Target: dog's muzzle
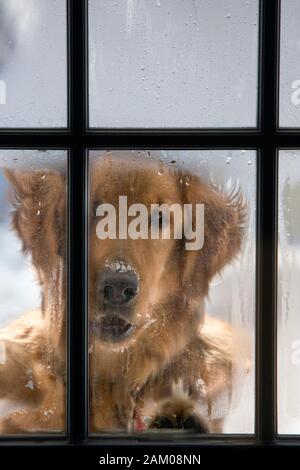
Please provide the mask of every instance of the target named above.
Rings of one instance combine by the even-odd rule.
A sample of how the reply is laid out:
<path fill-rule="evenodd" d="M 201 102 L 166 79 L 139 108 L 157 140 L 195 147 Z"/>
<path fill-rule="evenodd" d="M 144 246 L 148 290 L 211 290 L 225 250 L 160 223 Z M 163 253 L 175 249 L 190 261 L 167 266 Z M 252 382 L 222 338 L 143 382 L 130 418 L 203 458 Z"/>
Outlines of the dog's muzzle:
<path fill-rule="evenodd" d="M 138 277 L 134 271 L 124 272 L 115 271 L 107 269 L 99 275 L 97 294 L 97 302 L 101 307 L 101 315 L 99 320 L 90 322 L 90 330 L 101 339 L 109 341 L 119 341 L 128 337 L 135 331 L 136 327 L 130 320 L 132 316 L 134 300 L 138 293 L 139 287 Z"/>
<path fill-rule="evenodd" d="M 108 341 L 119 341 L 128 337 L 133 333 L 136 328 L 136 326 L 118 315 L 111 314 L 113 315 L 105 315 L 98 321 L 90 321 L 90 331 L 100 339 Z"/>

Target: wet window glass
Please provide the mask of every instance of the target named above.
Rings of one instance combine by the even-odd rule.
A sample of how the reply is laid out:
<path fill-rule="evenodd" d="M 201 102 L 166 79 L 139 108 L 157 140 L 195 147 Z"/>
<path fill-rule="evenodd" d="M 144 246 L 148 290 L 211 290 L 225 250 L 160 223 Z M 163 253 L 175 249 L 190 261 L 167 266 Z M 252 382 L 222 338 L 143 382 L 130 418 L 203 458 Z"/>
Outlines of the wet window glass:
<path fill-rule="evenodd" d="M 105 0 L 89 0 L 89 125 L 94 128 L 162 128 L 257 127 L 257 109 L 259 2 L 242 0 L 118 0 L 110 3 Z"/>
<path fill-rule="evenodd" d="M 278 433 L 283 434 L 300 434 L 300 339 L 299 316 L 300 299 L 299 290 L 300 256 L 300 224 L 299 219 L 300 177 L 300 150 L 286 150 L 279 153 L 279 216 L 278 227 L 279 233 L 278 256 L 278 381 Z"/>
<path fill-rule="evenodd" d="M 0 0 L 0 128 L 59 128 L 67 126 L 67 59 L 66 0 Z"/>
<path fill-rule="evenodd" d="M 89 154 L 89 273 L 88 277 L 90 405 L 89 430 L 93 433 L 142 433 L 183 432 L 212 433 L 254 433 L 255 318 L 256 151 L 246 150 L 164 151 L 94 151 Z"/>
<path fill-rule="evenodd" d="M 66 151 L 0 150 L 0 204 L 1 208 L 0 225 L 0 268 L 1 274 L 0 297 L 0 434 L 10 434 L 62 432 L 66 430 L 65 406 L 66 358 L 66 175 L 67 156 Z"/>
<path fill-rule="evenodd" d="M 281 2 L 281 16 L 280 49 L 280 108 L 279 119 L 280 127 L 300 127 L 300 31 L 299 27 L 300 21 L 300 3 L 296 0 L 285 0 Z"/>

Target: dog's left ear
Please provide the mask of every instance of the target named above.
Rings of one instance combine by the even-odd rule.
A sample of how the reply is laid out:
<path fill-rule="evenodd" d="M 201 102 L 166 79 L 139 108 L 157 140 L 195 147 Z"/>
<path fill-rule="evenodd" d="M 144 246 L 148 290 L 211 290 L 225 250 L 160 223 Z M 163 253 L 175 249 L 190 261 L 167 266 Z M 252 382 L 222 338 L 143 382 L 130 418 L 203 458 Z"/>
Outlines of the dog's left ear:
<path fill-rule="evenodd" d="M 31 254 L 33 263 L 37 269 L 42 269 L 46 272 L 52 269 L 51 265 L 51 261 L 58 256 L 64 256 L 65 252 L 66 226 L 66 198 L 65 179 L 62 174 L 51 171 L 24 171 L 5 169 L 2 171 L 12 186 L 11 196 L 10 198 L 14 208 L 12 216 L 12 224 L 14 229 L 22 240 L 24 252 Z"/>
<path fill-rule="evenodd" d="M 227 193 L 203 182 L 199 178 L 192 175 L 186 175 L 181 178 L 183 201 L 184 204 L 192 204 L 193 210 L 193 219 L 191 222 L 195 228 L 196 204 L 204 204 L 204 242 L 202 248 L 198 250 L 185 251 L 183 271 L 183 289 L 193 297 L 204 297 L 208 292 L 210 281 L 215 274 L 221 271 L 224 266 L 231 262 L 240 251 L 243 238 L 246 218 L 246 205 L 240 190 L 234 190 L 229 193 Z"/>

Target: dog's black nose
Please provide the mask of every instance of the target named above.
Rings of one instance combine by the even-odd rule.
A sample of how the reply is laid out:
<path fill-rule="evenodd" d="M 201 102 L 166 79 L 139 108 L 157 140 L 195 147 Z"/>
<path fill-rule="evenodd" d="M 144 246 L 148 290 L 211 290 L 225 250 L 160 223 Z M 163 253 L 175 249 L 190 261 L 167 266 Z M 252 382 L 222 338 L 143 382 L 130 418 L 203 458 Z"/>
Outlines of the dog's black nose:
<path fill-rule="evenodd" d="M 134 299 L 138 292 L 138 278 L 135 272 L 131 271 L 123 273 L 121 272 L 111 272 L 109 271 L 104 273 L 101 277 L 100 286 L 103 297 L 104 303 L 110 306 L 119 306 L 123 305 L 128 304 Z"/>

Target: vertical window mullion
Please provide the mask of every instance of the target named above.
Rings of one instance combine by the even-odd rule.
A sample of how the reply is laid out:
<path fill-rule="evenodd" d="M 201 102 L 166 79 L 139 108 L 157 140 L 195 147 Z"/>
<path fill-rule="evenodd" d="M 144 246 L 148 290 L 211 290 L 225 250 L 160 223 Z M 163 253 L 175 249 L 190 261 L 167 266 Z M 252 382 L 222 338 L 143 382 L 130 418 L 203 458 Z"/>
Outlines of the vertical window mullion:
<path fill-rule="evenodd" d="M 86 167 L 86 153 L 84 148 L 86 96 L 85 63 L 85 1 L 81 0 L 69 0 L 70 30 L 71 108 L 71 117 L 72 147 L 69 162 L 69 280 L 68 284 L 69 294 L 69 361 L 68 388 L 69 434 L 71 443 L 79 443 L 85 440 L 87 435 L 87 360 L 86 356 L 87 344 L 86 297 Z"/>
<path fill-rule="evenodd" d="M 263 9 L 262 32 L 262 72 L 261 119 L 263 142 L 258 161 L 258 298 L 257 337 L 257 346 L 256 365 L 257 369 L 256 406 L 256 429 L 258 440 L 265 442 L 269 442 L 275 439 L 277 424 L 276 388 L 276 290 L 277 268 L 277 152 L 276 145 L 276 101 L 277 77 L 276 70 L 278 6 L 276 1 L 264 0 L 262 5 Z"/>

